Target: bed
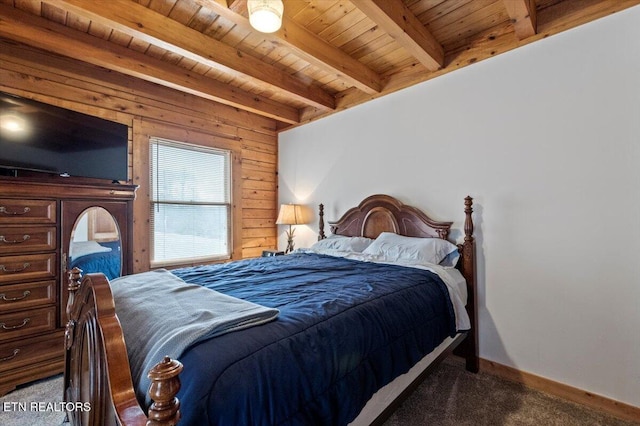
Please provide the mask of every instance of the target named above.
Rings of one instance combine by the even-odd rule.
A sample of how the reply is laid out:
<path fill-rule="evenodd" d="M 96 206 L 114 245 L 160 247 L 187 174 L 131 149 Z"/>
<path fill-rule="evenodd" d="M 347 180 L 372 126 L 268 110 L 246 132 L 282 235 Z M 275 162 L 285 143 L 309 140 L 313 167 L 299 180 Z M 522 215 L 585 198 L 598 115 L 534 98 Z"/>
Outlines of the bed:
<path fill-rule="evenodd" d="M 280 313 L 275 319 L 241 330 L 201 339 L 180 352 L 180 361 L 164 356 L 148 373 L 150 400 L 154 401 L 145 413 L 141 405 L 140 384 L 147 380 L 134 353 L 139 348 L 124 344 L 133 327 L 130 320 L 119 321 L 117 317 L 128 318 L 120 301 L 116 309 L 109 281 L 101 274 L 88 274 L 81 282 L 78 270 L 70 273 L 69 323 L 66 334 L 65 402 L 90 403 L 91 411 L 74 410 L 69 413 L 71 424 L 146 424 L 175 424 L 181 415 L 185 424 L 380 424 L 437 363 L 454 350 L 466 359 L 467 370 L 478 371 L 475 295 L 475 258 L 471 197 L 465 198 L 464 241 L 457 246 L 459 257 L 456 266 L 466 291 L 466 326 L 460 326 L 449 280 L 436 273 L 438 268 L 412 268 L 388 262 L 362 261 L 361 256 L 375 256 L 369 253 L 336 256 L 321 252 L 303 251 L 290 255 L 172 271 L 171 276 L 199 287 L 212 287 Z M 386 195 L 373 195 L 345 213 L 338 221 L 331 223 L 330 243 L 337 238 L 368 238 L 378 242 L 388 235 L 447 241 L 452 223 L 434 221 L 422 212 Z M 118 284 L 117 280 L 111 283 L 116 294 L 135 286 Z M 325 240 L 323 213 L 320 209 L 320 240 Z M 258 279 L 251 286 L 244 284 L 248 275 Z M 152 338 L 138 337 L 127 340 L 155 342 Z M 160 311 L 156 324 L 171 310 Z M 380 343 L 373 337 L 382 334 L 387 340 Z M 160 307 L 167 296 L 156 295 Z M 272 287 L 268 277 L 279 283 L 279 287 Z M 135 293 L 124 293 L 135 302 Z"/>

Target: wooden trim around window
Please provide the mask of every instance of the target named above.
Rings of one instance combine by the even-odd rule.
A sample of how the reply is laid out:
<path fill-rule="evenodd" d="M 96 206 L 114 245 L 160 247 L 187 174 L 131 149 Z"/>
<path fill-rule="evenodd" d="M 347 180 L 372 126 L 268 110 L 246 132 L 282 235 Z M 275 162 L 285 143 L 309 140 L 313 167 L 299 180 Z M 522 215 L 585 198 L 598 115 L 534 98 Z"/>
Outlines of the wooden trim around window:
<path fill-rule="evenodd" d="M 231 260 L 237 260 L 242 258 L 242 149 L 236 140 L 223 138 L 217 135 L 185 129 L 147 120 L 135 119 L 133 123 L 133 182 L 139 186 L 136 199 L 134 203 L 133 250 L 134 273 L 147 271 L 151 269 L 150 254 L 150 232 L 149 225 L 150 221 L 149 208 L 150 198 L 149 145 L 149 138 L 154 137 L 231 151 L 231 224 L 232 228 L 231 247 Z"/>

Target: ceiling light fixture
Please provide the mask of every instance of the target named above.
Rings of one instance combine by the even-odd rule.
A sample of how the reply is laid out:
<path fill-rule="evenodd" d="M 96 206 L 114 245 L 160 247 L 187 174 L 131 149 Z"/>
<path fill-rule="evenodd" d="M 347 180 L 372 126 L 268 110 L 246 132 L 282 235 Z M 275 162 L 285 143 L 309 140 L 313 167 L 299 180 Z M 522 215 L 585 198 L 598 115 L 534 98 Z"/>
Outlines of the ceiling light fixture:
<path fill-rule="evenodd" d="M 282 0 L 247 0 L 247 6 L 249 14 L 249 21 L 252 27 L 258 31 L 265 33 L 272 33 L 278 30 L 281 26 L 284 7 Z"/>

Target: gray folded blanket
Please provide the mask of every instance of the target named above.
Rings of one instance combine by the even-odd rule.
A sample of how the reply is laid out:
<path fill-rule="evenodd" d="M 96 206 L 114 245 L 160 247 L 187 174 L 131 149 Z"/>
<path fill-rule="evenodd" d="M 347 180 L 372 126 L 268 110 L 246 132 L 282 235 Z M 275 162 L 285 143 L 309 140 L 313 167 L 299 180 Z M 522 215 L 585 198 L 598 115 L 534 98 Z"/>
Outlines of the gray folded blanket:
<path fill-rule="evenodd" d="M 276 309 L 269 308 L 220 293 L 198 285 L 188 284 L 168 271 L 163 269 L 118 278 L 111 281 L 111 287 L 115 303 L 116 311 L 121 323 L 128 353 L 134 387 L 139 401 L 144 401 L 147 407 L 151 402 L 147 394 L 150 383 L 146 373 L 166 355 L 178 359 L 187 348 L 201 340 L 268 322 L 276 318 L 280 312 Z"/>

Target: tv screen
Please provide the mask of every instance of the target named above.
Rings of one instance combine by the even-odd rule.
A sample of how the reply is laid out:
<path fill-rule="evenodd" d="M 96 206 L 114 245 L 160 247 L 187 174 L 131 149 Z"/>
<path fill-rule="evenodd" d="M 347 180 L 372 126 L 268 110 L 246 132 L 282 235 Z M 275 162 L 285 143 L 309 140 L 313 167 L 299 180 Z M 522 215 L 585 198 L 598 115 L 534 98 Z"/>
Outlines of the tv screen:
<path fill-rule="evenodd" d="M 66 176 L 74 176 L 126 181 L 128 176 L 128 129 L 126 125 L 9 94 L 0 92 L 0 168 L 13 171 L 27 170 L 50 173 Z"/>

